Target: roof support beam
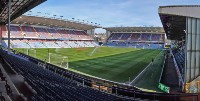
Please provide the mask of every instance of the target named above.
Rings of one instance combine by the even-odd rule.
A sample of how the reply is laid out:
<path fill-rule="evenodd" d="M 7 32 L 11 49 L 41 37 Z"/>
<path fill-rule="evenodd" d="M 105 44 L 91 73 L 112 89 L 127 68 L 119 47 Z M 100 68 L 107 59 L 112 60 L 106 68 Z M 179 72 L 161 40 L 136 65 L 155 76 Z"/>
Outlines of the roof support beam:
<path fill-rule="evenodd" d="M 9 0 L 8 7 L 8 52 L 10 52 L 10 25 L 11 11 L 11 0 Z"/>

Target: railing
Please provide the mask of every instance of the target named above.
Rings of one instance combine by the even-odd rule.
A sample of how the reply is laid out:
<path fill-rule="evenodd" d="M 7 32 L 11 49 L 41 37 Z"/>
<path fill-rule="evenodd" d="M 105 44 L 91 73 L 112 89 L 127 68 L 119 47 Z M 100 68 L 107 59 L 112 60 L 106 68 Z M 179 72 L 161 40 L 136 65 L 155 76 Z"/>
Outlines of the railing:
<path fill-rule="evenodd" d="M 159 84 L 161 81 L 161 79 L 163 72 L 166 62 L 167 56 L 165 52 L 164 64 L 163 62 L 161 74 L 159 80 Z"/>
<path fill-rule="evenodd" d="M 179 69 L 179 68 L 174 55 L 171 49 L 170 52 L 171 56 L 172 55 L 175 66 L 176 71 L 180 81 L 182 84 L 183 85 L 184 85 L 184 81 Z"/>
<path fill-rule="evenodd" d="M 131 90 L 117 87 L 113 87 L 113 93 L 117 93 L 116 94 L 125 96 L 132 97 L 134 99 L 138 98 L 147 99 L 153 100 L 166 101 L 198 101 L 199 97 L 199 95 L 197 93 L 189 94 L 180 93 L 176 94 L 164 93 L 148 92 L 141 91 L 137 90 Z"/>

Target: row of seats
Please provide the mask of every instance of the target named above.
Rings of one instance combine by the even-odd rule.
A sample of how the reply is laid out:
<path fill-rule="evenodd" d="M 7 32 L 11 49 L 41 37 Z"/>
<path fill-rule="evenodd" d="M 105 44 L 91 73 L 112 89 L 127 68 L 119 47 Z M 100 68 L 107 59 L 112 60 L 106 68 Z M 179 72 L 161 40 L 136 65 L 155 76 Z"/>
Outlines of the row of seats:
<path fill-rule="evenodd" d="M 159 34 L 145 33 L 112 33 L 108 39 L 108 41 L 117 40 L 122 40 L 137 41 L 164 41 L 165 39 L 165 38 L 164 34 Z"/>
<path fill-rule="evenodd" d="M 49 70 L 43 68 L 39 66 L 34 63 L 27 60 L 22 59 L 17 57 L 11 53 L 8 54 L 6 51 L 2 50 L 1 50 L 0 54 L 12 67 L 14 70 L 23 76 L 25 80 L 37 93 L 29 98 L 27 99 L 30 101 L 39 101 L 37 100 L 44 101 L 76 101 L 74 100 L 81 101 L 95 101 L 93 100 L 102 101 L 113 101 L 119 99 L 121 100 L 119 101 L 127 100 L 114 95 L 98 91 L 89 87 L 83 86 L 74 80 L 64 77 L 53 72 Z"/>
<path fill-rule="evenodd" d="M 183 49 L 176 48 L 172 50 L 174 56 L 178 66 L 180 73 L 183 74 L 184 74 L 184 70 L 185 60 L 185 54 L 184 49 Z M 183 76 L 184 75 L 182 75 L 182 76 Z"/>
<path fill-rule="evenodd" d="M 11 38 L 27 38 L 44 39 L 63 39 L 61 38 L 76 40 L 93 40 L 92 37 L 91 37 L 84 31 L 65 30 L 50 28 L 33 27 L 29 26 L 11 26 Z M 3 26 L 1 27 L 2 31 L 2 36 L 3 38 L 7 38 L 8 37 L 7 32 L 8 34 L 7 26 Z"/>
<path fill-rule="evenodd" d="M 164 44 L 156 43 L 143 43 L 129 42 L 108 42 L 104 44 L 104 46 L 119 47 L 131 47 L 135 48 L 150 49 L 164 49 Z"/>
<path fill-rule="evenodd" d="M 11 95 L 12 93 L 12 91 L 10 85 L 8 84 L 6 79 L 7 79 L 3 74 L 1 68 L 0 71 L 0 75 L 1 81 L 0 82 L 3 83 L 5 81 L 6 82 L 5 87 L 7 94 L 7 95 Z M 0 100 L 3 101 L 5 101 L 5 98 L 2 93 L 3 93 L 2 89 L 4 88 L 1 88 L 0 96 Z"/>
<path fill-rule="evenodd" d="M 11 40 L 11 47 L 14 48 L 70 48 L 85 47 L 94 47 L 99 45 L 93 41 L 50 41 L 34 40 Z M 3 40 L 2 45 L 5 47 L 9 46 L 8 45 L 8 41 L 7 40 Z"/>

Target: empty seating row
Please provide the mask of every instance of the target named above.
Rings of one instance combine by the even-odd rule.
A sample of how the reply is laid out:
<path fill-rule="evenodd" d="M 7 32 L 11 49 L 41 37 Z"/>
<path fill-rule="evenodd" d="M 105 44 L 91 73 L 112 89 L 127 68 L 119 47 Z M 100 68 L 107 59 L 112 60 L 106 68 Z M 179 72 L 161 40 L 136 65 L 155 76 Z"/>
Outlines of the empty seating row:
<path fill-rule="evenodd" d="M 119 47 L 131 47 L 135 48 L 150 49 L 164 49 L 164 44 L 158 43 L 144 43 L 130 42 L 119 42 L 121 41 L 117 42 L 116 41 L 112 42 L 108 42 L 104 44 L 104 46 Z"/>
<path fill-rule="evenodd" d="M 174 55 L 176 61 L 180 72 L 182 74 L 184 74 L 184 69 L 185 65 L 184 67 L 185 63 L 185 54 L 184 49 L 176 49 L 178 48 L 172 50 L 172 51 Z"/>
<path fill-rule="evenodd" d="M 159 34 L 145 33 L 112 33 L 108 39 L 108 41 L 115 40 L 115 41 L 118 40 L 122 40 L 137 41 L 164 41 L 165 37 L 164 34 Z"/>
<path fill-rule="evenodd" d="M 99 45 L 93 41 L 54 41 L 38 40 L 11 40 L 11 47 L 14 48 L 71 48 L 86 47 L 94 47 Z M 3 46 L 6 47 L 8 46 L 8 40 L 3 40 L 2 43 Z"/>
<path fill-rule="evenodd" d="M 74 40 L 93 40 L 85 31 L 81 31 L 67 30 L 63 30 L 51 28 L 34 27 L 28 26 L 11 26 L 10 32 L 11 38 L 26 38 L 43 39 L 60 39 L 62 38 Z M 8 31 L 7 26 L 1 26 L 2 33 L 2 37 L 4 38 L 8 38 L 8 34 L 7 36 Z"/>
<path fill-rule="evenodd" d="M 31 62 L 17 57 L 11 53 L 8 54 L 6 51 L 1 50 L 0 54 L 13 68 L 13 69 L 24 77 L 25 81 L 27 81 L 37 93 L 29 98 L 28 99 L 28 100 L 33 101 L 39 101 L 37 100 L 46 101 L 75 101 L 73 100 L 82 101 L 92 101 L 96 100 L 101 101 L 112 101 L 116 100 L 120 98 L 123 101 L 123 99 L 117 96 L 110 94 L 102 92 L 92 89 L 92 88 L 80 85 L 80 84 L 72 79 L 67 78 L 59 75 L 49 70 L 43 68 L 34 63 Z"/>

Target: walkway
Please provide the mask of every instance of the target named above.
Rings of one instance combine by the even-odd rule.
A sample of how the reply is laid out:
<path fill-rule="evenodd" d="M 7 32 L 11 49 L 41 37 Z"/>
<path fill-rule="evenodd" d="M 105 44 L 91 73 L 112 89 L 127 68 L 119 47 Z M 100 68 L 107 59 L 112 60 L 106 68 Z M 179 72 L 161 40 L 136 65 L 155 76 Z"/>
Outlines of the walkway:
<path fill-rule="evenodd" d="M 180 92 L 180 90 L 178 84 L 179 84 L 178 81 L 178 75 L 177 75 L 175 67 L 172 56 L 168 53 L 167 60 L 166 58 L 166 63 L 163 73 L 161 83 L 162 83 L 170 87 L 170 93 L 175 93 Z"/>

